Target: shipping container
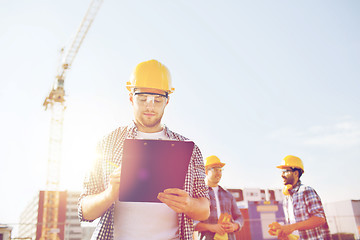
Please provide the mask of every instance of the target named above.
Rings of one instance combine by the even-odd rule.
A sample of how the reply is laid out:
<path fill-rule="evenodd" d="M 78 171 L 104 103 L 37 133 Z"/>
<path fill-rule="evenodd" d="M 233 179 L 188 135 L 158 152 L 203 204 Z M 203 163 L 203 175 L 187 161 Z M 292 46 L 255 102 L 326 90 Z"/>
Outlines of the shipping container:
<path fill-rule="evenodd" d="M 345 201 L 340 201 L 329 203 L 322 204 L 324 205 L 325 212 L 330 230 L 332 234 L 336 235 L 336 233 L 343 233 L 341 234 L 349 233 L 354 235 L 356 239 L 360 239 L 360 200 L 343 200 Z"/>

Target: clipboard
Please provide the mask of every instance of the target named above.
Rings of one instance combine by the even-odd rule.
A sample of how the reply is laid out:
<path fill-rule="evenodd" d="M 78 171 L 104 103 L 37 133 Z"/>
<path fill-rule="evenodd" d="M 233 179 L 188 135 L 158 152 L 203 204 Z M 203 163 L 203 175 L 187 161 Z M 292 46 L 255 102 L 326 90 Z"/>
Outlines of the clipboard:
<path fill-rule="evenodd" d="M 126 139 L 124 143 L 123 154 L 121 166 L 120 188 L 119 201 L 134 202 L 160 202 L 157 198 L 158 193 L 168 188 L 177 188 L 184 189 L 185 179 L 194 146 L 192 141 L 149 140 L 145 139 Z"/>

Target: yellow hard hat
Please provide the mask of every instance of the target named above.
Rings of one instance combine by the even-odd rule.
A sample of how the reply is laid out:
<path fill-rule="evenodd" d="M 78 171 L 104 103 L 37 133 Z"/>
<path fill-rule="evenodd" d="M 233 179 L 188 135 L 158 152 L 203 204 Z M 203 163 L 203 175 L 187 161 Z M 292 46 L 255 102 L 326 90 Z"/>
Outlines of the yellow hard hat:
<path fill-rule="evenodd" d="M 132 88 L 148 88 L 159 89 L 164 91 L 168 93 L 172 93 L 175 89 L 172 86 L 170 73 L 166 66 L 156 60 L 151 60 L 142 62 L 137 65 L 132 74 L 129 81 L 125 85 L 130 92 Z"/>
<path fill-rule="evenodd" d="M 221 160 L 216 156 L 214 155 L 210 155 L 212 156 L 208 156 L 206 159 L 205 167 L 208 167 L 209 166 L 218 164 L 219 165 L 222 167 L 226 164 L 219 161 Z"/>
<path fill-rule="evenodd" d="M 303 163 L 301 159 L 297 157 L 292 155 L 287 155 L 282 161 L 281 165 L 277 166 L 277 168 L 283 169 L 289 167 L 293 168 L 297 168 L 302 169 L 303 173 L 304 172 L 304 168 Z"/>

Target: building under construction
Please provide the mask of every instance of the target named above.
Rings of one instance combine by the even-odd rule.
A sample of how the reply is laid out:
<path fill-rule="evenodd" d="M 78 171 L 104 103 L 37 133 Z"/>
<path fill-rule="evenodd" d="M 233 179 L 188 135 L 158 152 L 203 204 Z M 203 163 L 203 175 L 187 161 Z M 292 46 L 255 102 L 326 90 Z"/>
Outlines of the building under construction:
<path fill-rule="evenodd" d="M 284 214 L 282 204 L 283 196 L 280 189 L 271 189 L 249 188 L 237 189 L 228 189 L 233 195 L 244 218 L 244 225 L 240 231 L 236 233 L 237 239 L 254 240 L 265 240 L 277 238 L 268 234 L 268 225 L 275 221 L 282 223 L 284 220 Z M 95 228 L 94 224 L 85 225 L 81 225 L 78 218 L 78 206 L 77 204 L 80 193 L 79 191 L 59 191 L 59 207 L 57 215 L 58 228 L 56 229 L 58 240 L 89 240 Z M 327 217 L 333 239 L 350 240 L 359 239 L 360 227 L 360 217 L 359 213 L 360 205 L 360 200 L 349 200 L 334 203 L 324 204 Z M 20 218 L 19 234 L 14 239 L 27 239 L 36 240 L 41 239 L 44 202 L 44 191 L 40 191 L 29 203 L 24 210 Z M 8 234 L 11 229 L 7 228 Z"/>
<path fill-rule="evenodd" d="M 90 227 L 82 227 L 78 219 L 77 210 L 77 203 L 80 193 L 76 191 L 59 191 L 59 206 L 57 224 L 58 222 L 58 228 L 54 230 L 57 234 L 59 240 L 77 240 L 90 239 L 92 232 L 94 228 Z M 41 191 L 34 196 L 22 213 L 20 217 L 20 222 L 18 238 L 36 240 L 41 238 L 42 230 L 42 226 L 44 203 L 45 191 Z"/>

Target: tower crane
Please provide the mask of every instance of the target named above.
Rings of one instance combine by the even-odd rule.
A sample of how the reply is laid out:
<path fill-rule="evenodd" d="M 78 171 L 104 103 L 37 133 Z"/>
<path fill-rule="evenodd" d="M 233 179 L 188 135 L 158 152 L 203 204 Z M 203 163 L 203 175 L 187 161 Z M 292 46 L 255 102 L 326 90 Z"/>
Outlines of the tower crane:
<path fill-rule="evenodd" d="M 103 1 L 104 0 L 92 0 L 88 9 L 70 45 L 66 50 L 62 49 L 62 58 L 55 81 L 49 94 L 45 99 L 43 105 L 46 110 L 51 109 L 51 114 L 49 147 L 47 169 L 46 188 L 44 193 L 43 216 L 41 235 L 41 240 L 58 240 L 60 231 L 58 221 L 59 199 L 59 192 L 60 170 L 62 147 L 62 132 L 63 128 L 64 112 L 66 108 L 65 101 L 64 81 L 67 73 L 70 68 L 89 29 Z"/>

